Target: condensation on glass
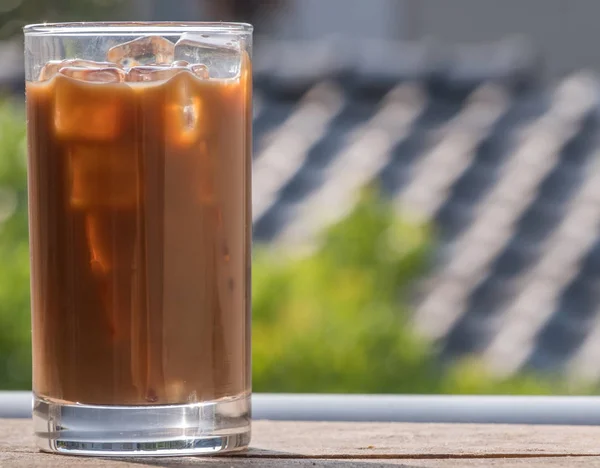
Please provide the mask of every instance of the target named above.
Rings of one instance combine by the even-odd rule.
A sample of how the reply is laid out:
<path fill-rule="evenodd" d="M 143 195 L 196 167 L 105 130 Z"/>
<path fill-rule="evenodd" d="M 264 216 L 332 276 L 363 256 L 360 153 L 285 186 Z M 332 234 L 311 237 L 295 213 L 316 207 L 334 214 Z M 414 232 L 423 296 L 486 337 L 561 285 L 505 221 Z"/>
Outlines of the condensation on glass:
<path fill-rule="evenodd" d="M 212 453 L 242 449 L 248 445 L 250 429 L 250 291 L 251 46 L 252 26 L 233 23 L 74 23 L 25 27 L 25 39 L 33 357 L 34 423 L 38 444 L 43 450 L 90 455 L 168 455 Z"/>

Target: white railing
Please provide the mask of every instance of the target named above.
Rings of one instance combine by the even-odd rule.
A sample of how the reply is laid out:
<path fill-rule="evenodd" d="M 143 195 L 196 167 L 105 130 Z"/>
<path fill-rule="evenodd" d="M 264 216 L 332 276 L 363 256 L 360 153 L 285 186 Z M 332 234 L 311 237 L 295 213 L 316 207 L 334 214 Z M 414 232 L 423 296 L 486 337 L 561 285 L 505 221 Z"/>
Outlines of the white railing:
<path fill-rule="evenodd" d="M 346 395 L 324 394 L 253 394 L 252 401 L 254 419 L 282 420 L 339 421 L 359 421 L 446 423 L 493 423 L 516 424 L 600 425 L 600 397 L 572 396 L 464 396 L 438 395 Z M 31 416 L 31 392 L 0 392 L 0 418 L 27 418 Z"/>

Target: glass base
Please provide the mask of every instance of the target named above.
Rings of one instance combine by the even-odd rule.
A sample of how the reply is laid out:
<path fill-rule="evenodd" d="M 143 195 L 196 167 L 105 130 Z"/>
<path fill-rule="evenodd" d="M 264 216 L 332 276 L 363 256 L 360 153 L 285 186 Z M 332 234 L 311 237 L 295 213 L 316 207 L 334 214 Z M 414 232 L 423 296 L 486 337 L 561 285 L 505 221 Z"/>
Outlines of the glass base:
<path fill-rule="evenodd" d="M 74 455 L 109 456 L 166 456 L 211 455 L 243 450 L 248 446 L 250 439 L 250 395 L 244 395 L 239 397 L 216 400 L 197 404 L 142 406 L 107 406 L 85 405 L 46 399 L 34 395 L 33 418 L 36 441 L 39 448 L 44 451 Z"/>

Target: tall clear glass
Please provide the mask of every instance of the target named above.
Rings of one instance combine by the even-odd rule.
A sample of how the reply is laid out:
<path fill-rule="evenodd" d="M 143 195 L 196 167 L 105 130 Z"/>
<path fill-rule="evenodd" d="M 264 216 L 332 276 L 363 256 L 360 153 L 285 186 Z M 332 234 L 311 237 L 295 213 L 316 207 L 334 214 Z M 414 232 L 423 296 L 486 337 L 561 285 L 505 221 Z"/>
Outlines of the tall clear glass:
<path fill-rule="evenodd" d="M 246 448 L 250 437 L 250 377 L 251 107 L 251 25 L 232 23 L 70 23 L 26 26 L 25 37 L 33 354 L 34 425 L 37 442 L 41 450 L 74 454 L 116 456 L 212 454 Z"/>

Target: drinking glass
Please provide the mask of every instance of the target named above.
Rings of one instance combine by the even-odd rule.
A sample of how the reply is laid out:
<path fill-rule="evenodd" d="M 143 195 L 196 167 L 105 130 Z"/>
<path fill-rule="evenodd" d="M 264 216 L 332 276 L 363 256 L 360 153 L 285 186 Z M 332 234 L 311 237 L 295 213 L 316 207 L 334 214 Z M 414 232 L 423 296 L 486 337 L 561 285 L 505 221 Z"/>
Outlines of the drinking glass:
<path fill-rule="evenodd" d="M 250 389 L 251 104 L 252 100 L 251 63 L 252 25 L 237 23 L 68 23 L 25 26 L 25 45 L 33 361 L 34 423 L 36 441 L 41 450 L 74 454 L 116 456 L 212 454 L 246 448 L 250 437 Z"/>

